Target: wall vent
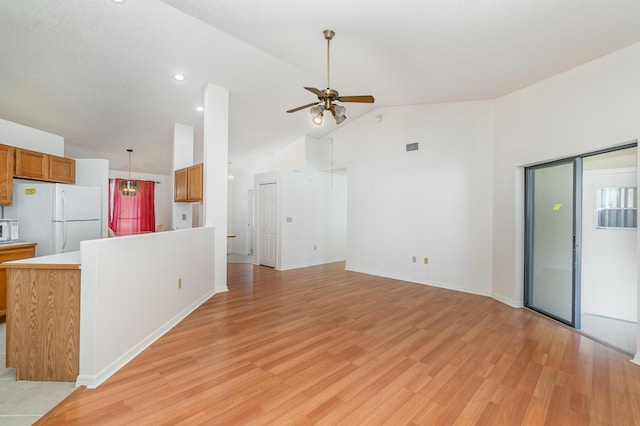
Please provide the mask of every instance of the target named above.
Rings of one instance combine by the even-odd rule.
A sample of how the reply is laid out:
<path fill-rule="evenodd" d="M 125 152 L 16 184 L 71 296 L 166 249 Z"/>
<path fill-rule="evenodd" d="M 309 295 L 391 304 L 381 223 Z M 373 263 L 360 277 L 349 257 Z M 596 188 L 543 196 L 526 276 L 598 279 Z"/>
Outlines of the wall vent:
<path fill-rule="evenodd" d="M 417 151 L 419 148 L 418 142 L 414 143 L 412 143 L 406 144 L 406 151 Z"/>

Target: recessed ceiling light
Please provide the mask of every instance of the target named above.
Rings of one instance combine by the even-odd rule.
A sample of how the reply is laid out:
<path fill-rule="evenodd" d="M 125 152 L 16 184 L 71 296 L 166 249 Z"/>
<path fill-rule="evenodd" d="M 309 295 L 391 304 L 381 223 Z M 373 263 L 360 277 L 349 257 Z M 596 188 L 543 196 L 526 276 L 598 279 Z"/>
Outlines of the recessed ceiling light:
<path fill-rule="evenodd" d="M 121 4 L 125 2 L 125 0 L 112 0 L 113 2 Z"/>
<path fill-rule="evenodd" d="M 174 77 L 175 80 L 180 81 L 184 80 L 184 75 L 180 74 L 175 74 Z"/>
<path fill-rule="evenodd" d="M 197 108 L 196 106 L 196 110 L 199 112 L 203 112 L 204 110 L 205 109 L 201 106 L 198 106 Z"/>

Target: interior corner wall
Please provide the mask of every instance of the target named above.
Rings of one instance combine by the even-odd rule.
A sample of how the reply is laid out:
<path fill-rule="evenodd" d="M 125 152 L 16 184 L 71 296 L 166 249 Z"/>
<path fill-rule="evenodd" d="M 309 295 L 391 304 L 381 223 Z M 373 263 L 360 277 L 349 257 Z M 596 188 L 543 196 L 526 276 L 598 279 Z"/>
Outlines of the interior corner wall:
<path fill-rule="evenodd" d="M 281 174 L 279 189 L 280 211 L 279 215 L 280 239 L 281 249 L 278 269 L 285 270 L 345 260 L 346 253 L 346 177 L 311 171 L 304 172 L 288 171 Z"/>
<path fill-rule="evenodd" d="M 64 156 L 64 138 L 60 136 L 12 122 L 6 120 L 0 119 L 0 144 L 8 145 L 58 156 Z"/>
<path fill-rule="evenodd" d="M 495 150 L 493 184 L 493 297 L 515 306 L 523 306 L 523 217 L 521 209 L 524 191 L 522 173 L 524 166 L 591 152 L 627 143 L 640 137 L 640 55 L 640 43 L 628 47 L 496 100 Z"/>
<path fill-rule="evenodd" d="M 372 274 L 486 295 L 491 293 L 492 180 L 494 111 L 493 100 L 444 104 L 380 108 L 354 121 L 345 123 L 333 133 L 334 162 L 347 168 L 347 269 Z M 418 151 L 406 151 L 406 144 L 418 142 Z M 384 118 L 379 122 L 373 118 L 379 114 Z"/>
<path fill-rule="evenodd" d="M 301 137 L 283 147 L 261 161 L 261 171 L 264 172 L 280 171 L 295 170 L 302 170 L 305 168 L 306 150 L 306 137 Z"/>

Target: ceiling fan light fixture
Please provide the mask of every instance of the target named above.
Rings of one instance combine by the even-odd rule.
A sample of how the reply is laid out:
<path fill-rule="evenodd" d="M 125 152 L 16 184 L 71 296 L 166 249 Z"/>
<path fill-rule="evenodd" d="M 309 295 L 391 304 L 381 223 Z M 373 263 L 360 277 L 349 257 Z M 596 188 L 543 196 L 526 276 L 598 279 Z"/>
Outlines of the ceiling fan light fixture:
<path fill-rule="evenodd" d="M 317 125 L 321 125 L 322 124 L 323 116 L 323 111 L 324 109 L 322 105 L 318 104 L 310 109 L 310 115 L 311 113 L 313 123 Z"/>
<path fill-rule="evenodd" d="M 346 118 L 346 107 L 345 107 L 341 105 L 334 105 L 332 112 L 334 116 L 335 120 L 337 124 L 341 124 Z"/>

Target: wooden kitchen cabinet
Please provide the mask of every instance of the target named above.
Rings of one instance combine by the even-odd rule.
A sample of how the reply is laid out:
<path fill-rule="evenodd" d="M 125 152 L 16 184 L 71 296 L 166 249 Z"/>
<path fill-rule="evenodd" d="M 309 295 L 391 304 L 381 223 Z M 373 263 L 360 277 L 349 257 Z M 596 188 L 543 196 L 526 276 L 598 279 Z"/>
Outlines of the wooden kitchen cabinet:
<path fill-rule="evenodd" d="M 15 168 L 14 177 L 44 181 L 62 183 L 75 183 L 75 160 L 20 148 L 15 148 Z"/>
<path fill-rule="evenodd" d="M 11 205 L 12 201 L 12 186 L 15 150 L 13 147 L 5 145 L 0 145 L 0 205 Z"/>
<path fill-rule="evenodd" d="M 17 244 L 0 245 L 0 263 L 8 261 L 17 260 L 35 257 L 35 249 L 36 243 L 23 243 L 25 244 L 15 243 Z M 6 315 L 6 290 L 7 280 L 6 269 L 0 269 L 0 322 L 5 321 Z"/>
<path fill-rule="evenodd" d="M 203 162 L 195 165 L 174 171 L 174 186 L 175 184 L 174 199 L 175 202 L 201 202 L 203 198 Z"/>
<path fill-rule="evenodd" d="M 53 182 L 66 183 L 75 183 L 75 175 L 76 165 L 74 159 L 49 155 L 48 154 L 49 162 L 48 170 L 49 170 L 48 180 Z"/>
<path fill-rule="evenodd" d="M 203 197 L 203 162 L 187 168 L 187 197 L 189 201 L 202 201 Z"/>
<path fill-rule="evenodd" d="M 46 180 L 48 176 L 49 163 L 47 154 L 20 148 L 16 148 L 15 153 L 15 168 L 14 177 L 39 180 Z"/>
<path fill-rule="evenodd" d="M 1 265 L 6 269 L 8 284 L 8 303 L 6 337 L 6 368 L 16 368 L 16 380 L 75 382 L 79 373 L 80 291 L 80 272 L 79 265 L 48 265 L 35 263 L 18 265 L 14 264 Z"/>
<path fill-rule="evenodd" d="M 174 177 L 174 202 L 184 202 L 188 201 L 187 194 L 187 168 L 175 170 Z"/>

